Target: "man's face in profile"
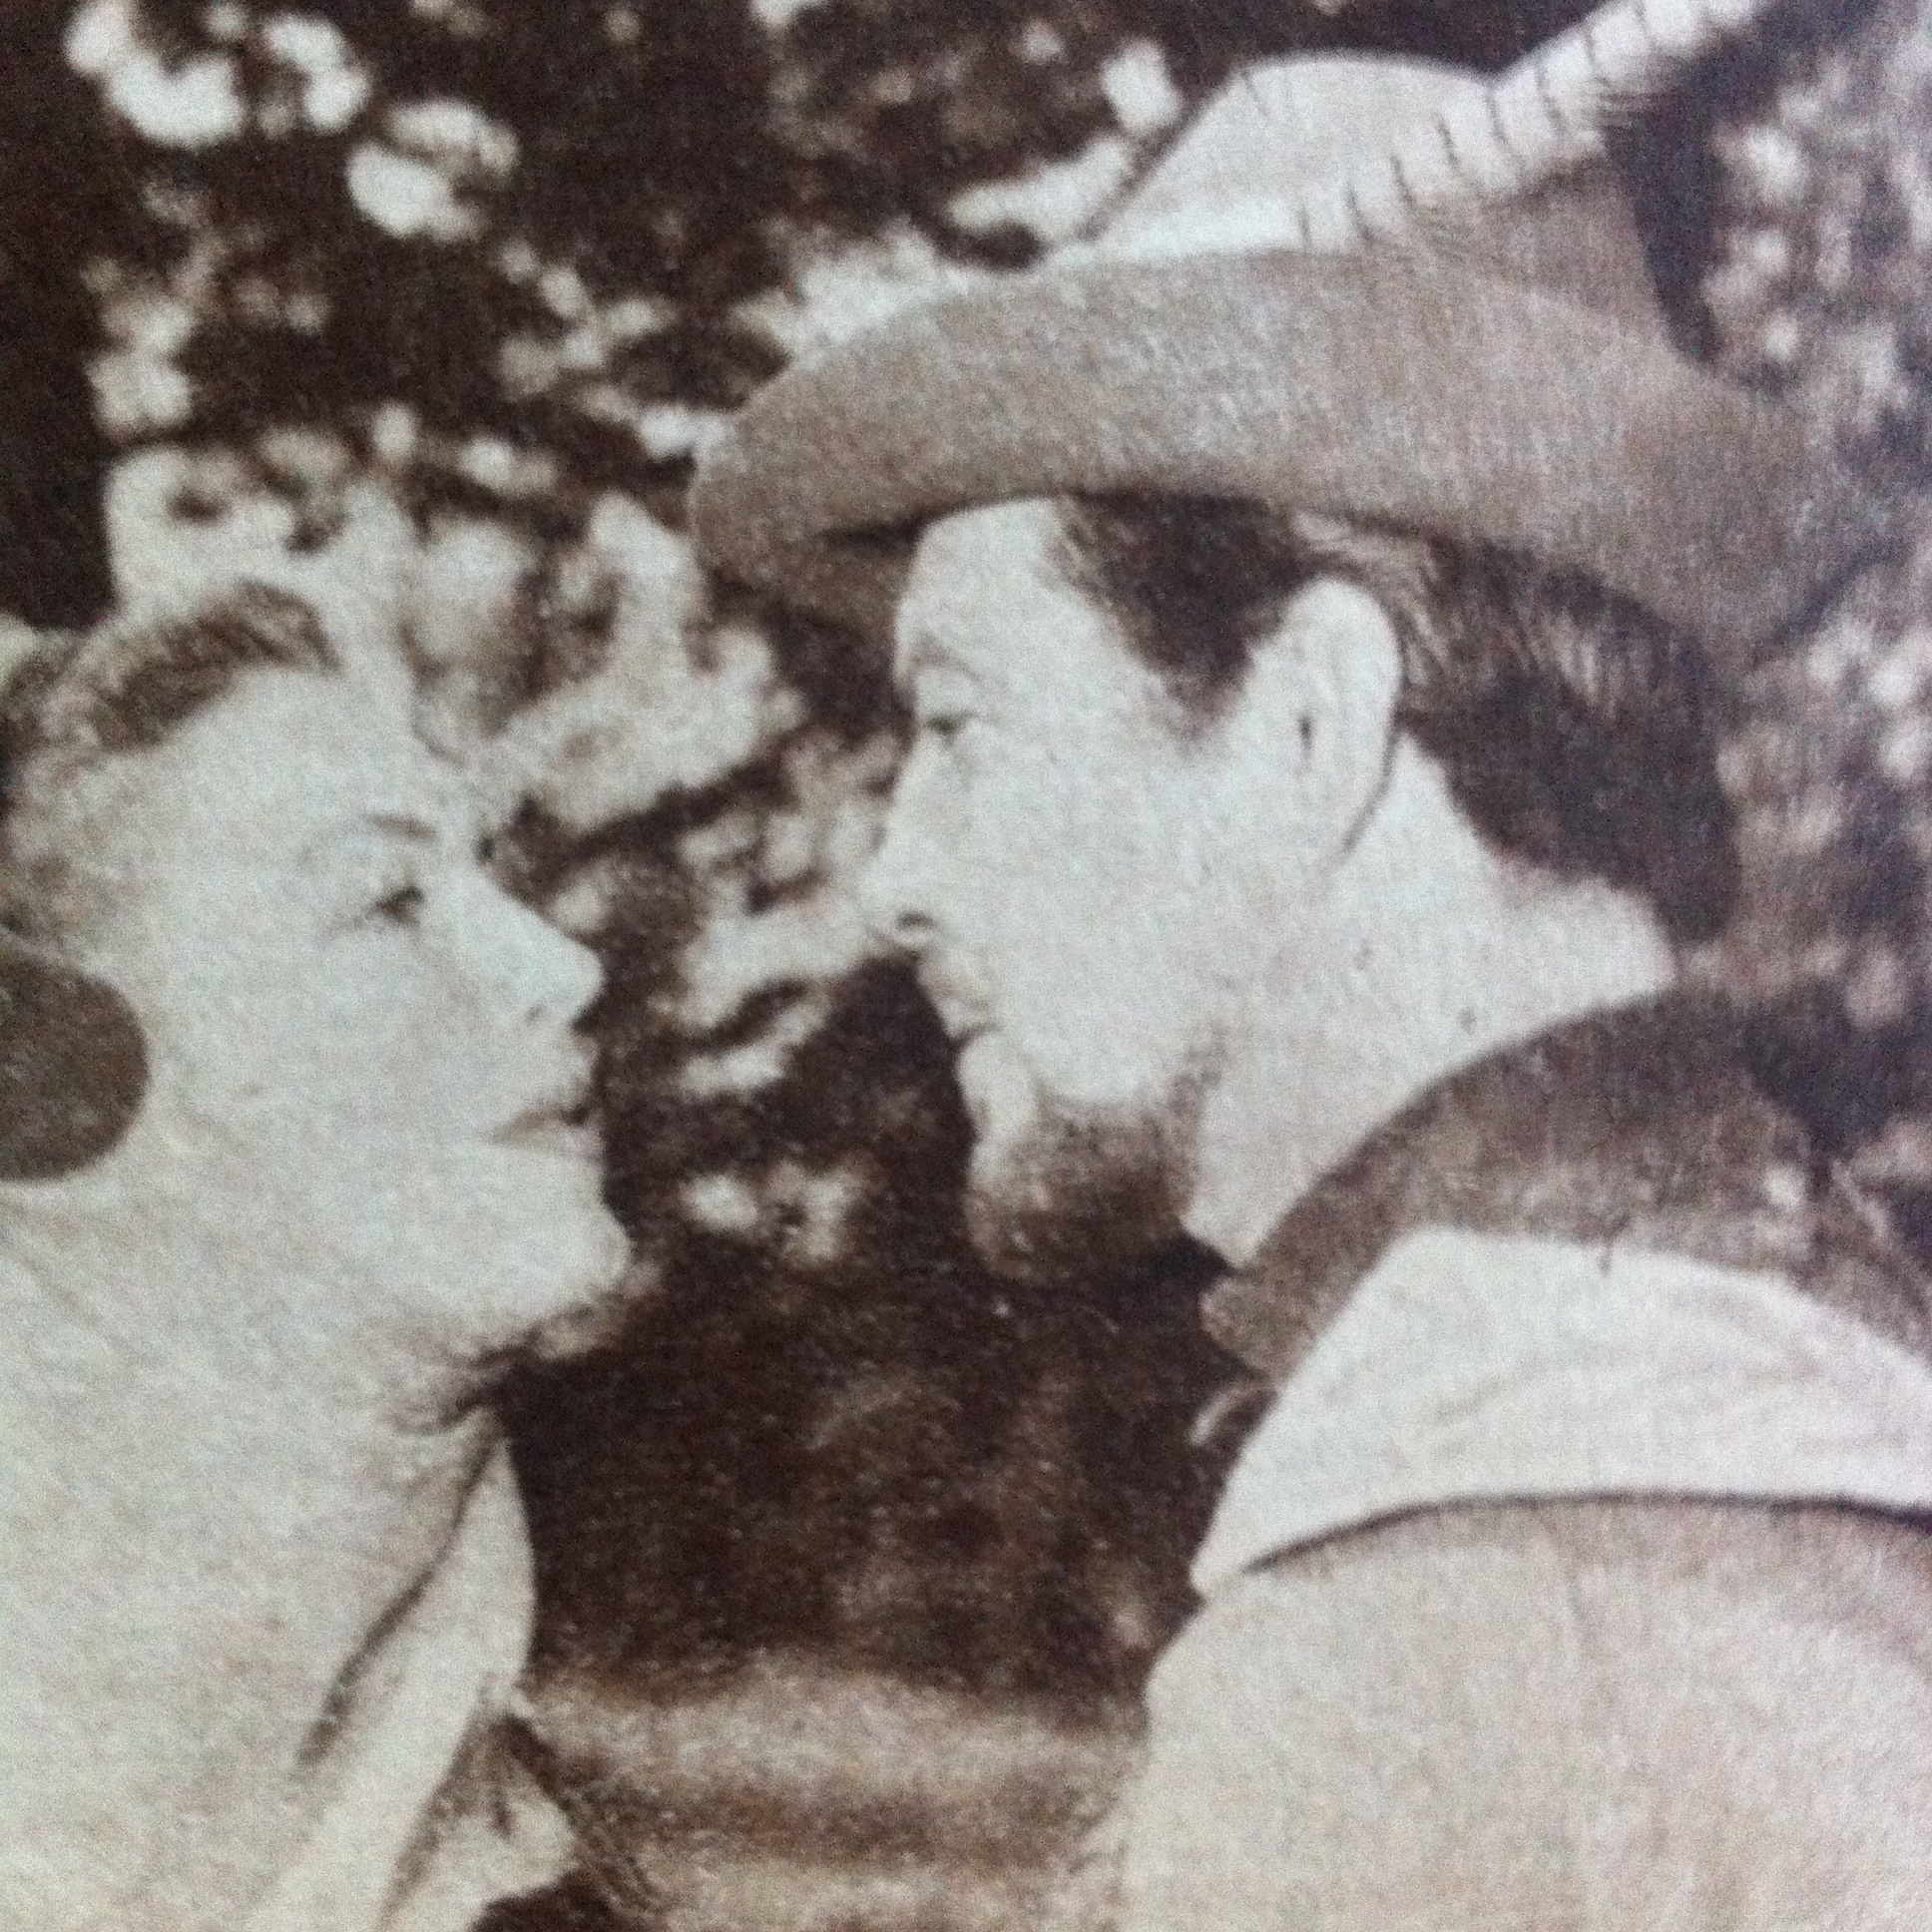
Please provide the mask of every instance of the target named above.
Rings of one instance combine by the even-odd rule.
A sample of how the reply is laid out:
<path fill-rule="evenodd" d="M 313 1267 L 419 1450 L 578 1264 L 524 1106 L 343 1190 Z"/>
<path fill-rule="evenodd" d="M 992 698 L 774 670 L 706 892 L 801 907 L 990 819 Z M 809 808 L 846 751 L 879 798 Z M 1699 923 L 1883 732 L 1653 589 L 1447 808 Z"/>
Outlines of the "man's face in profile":
<path fill-rule="evenodd" d="M 1190 1196 L 1201 1095 L 1213 1078 L 1235 984 L 1255 855 L 1243 854 L 1235 799 L 1253 761 L 1212 731 L 1188 731 L 1159 676 L 1130 652 L 1110 617 L 1068 579 L 1057 512 L 1037 500 L 959 513 L 934 524 L 922 538 L 900 610 L 895 667 L 915 733 L 863 891 L 873 921 L 909 953 L 957 1051 L 958 1080 L 975 1133 L 966 1207 L 977 1244 L 993 1264 L 1030 1277 L 1090 1270 L 1172 1234 Z"/>

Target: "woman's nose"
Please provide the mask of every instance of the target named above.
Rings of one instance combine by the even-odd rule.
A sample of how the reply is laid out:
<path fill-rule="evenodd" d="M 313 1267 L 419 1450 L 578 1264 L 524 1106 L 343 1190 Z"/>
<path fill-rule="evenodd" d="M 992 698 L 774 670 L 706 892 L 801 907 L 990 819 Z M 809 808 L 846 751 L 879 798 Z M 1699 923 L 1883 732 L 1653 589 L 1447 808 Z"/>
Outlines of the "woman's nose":
<path fill-rule="evenodd" d="M 595 1001 L 604 984 L 605 972 L 596 954 L 485 877 L 465 897 L 466 948 L 475 975 L 509 1006 L 516 1019 L 568 1026 L 580 1018 Z"/>

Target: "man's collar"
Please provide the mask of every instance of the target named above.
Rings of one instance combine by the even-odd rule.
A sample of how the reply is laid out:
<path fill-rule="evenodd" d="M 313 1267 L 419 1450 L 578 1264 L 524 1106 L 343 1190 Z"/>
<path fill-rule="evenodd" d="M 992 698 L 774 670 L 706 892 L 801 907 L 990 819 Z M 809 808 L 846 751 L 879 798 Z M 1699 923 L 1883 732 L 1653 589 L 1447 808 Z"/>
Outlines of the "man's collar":
<path fill-rule="evenodd" d="M 1648 1247 L 1433 1227 L 1399 1237 L 1348 1299 L 1241 1449 L 1192 1573 L 1204 1595 L 1255 1565 L 1335 1534 L 1415 1511 L 1481 1503 L 1651 1498 L 1849 1505 L 1921 1516 L 1932 1510 L 1932 1373 L 1923 1357 L 1803 1290 L 1784 1274 L 1716 1265 Z"/>
<path fill-rule="evenodd" d="M 1806 1133 L 1753 1079 L 1750 1026 L 1728 1003 L 1705 995 L 1678 994 L 1590 1017 L 1488 1057 L 1424 1093 L 1327 1175 L 1284 1218 L 1248 1268 L 1219 1282 L 1204 1303 L 1209 1334 L 1271 1383 L 1286 1377 L 1361 1278 L 1397 1238 L 1426 1224 L 1584 1241 L 1626 1239 L 1732 1267 L 1799 1271 L 1813 1231 L 1805 1207 L 1818 1162 Z"/>

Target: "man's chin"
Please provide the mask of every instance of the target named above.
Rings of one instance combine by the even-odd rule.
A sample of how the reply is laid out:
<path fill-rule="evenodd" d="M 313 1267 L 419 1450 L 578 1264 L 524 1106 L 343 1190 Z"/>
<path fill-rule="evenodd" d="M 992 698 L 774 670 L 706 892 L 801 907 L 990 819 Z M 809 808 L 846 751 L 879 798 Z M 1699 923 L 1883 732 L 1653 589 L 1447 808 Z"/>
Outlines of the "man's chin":
<path fill-rule="evenodd" d="M 1149 1120 L 1098 1118 L 1057 1120 L 1032 1132 L 1024 1144 L 1002 1149 L 982 1143 L 973 1156 L 963 1204 L 968 1238 L 982 1262 L 998 1275 L 1035 1285 L 1069 1285 L 1118 1273 L 1173 1238 L 1179 1230 L 1187 1192 L 1171 1138 Z"/>

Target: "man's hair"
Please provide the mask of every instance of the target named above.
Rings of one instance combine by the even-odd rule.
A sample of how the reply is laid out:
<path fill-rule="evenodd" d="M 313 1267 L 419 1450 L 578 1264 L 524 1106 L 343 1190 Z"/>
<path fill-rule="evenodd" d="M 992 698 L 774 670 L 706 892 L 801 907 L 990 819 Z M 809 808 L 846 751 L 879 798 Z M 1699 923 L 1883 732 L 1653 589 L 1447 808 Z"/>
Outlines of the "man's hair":
<path fill-rule="evenodd" d="M 221 699 L 250 670 L 285 669 L 324 674 L 340 672 L 342 663 L 307 605 L 284 593 L 248 583 L 189 614 L 108 622 L 88 633 L 48 638 L 8 679 L 0 700 L 0 922 L 27 936 L 56 940 L 74 926 L 75 845 L 95 818 L 82 796 L 99 797 L 98 774 L 116 761 L 157 747 Z"/>
<path fill-rule="evenodd" d="M 1059 503 L 1067 569 L 1117 622 L 1130 648 L 1158 672 L 1187 726 L 1204 727 L 1233 698 L 1255 647 L 1294 593 L 1321 577 L 1343 578 L 1374 596 L 1391 619 L 1401 657 L 1396 724 L 1439 762 L 1456 802 L 1494 848 L 1565 877 L 1593 877 L 1643 894 L 1677 940 L 1709 938 L 1724 924 L 1737 888 L 1737 863 L 1729 804 L 1719 781 L 1704 654 L 1638 605 L 1586 581 L 1512 557 L 1312 515 L 1284 516 L 1241 503 L 1192 498 L 1068 498 Z"/>

